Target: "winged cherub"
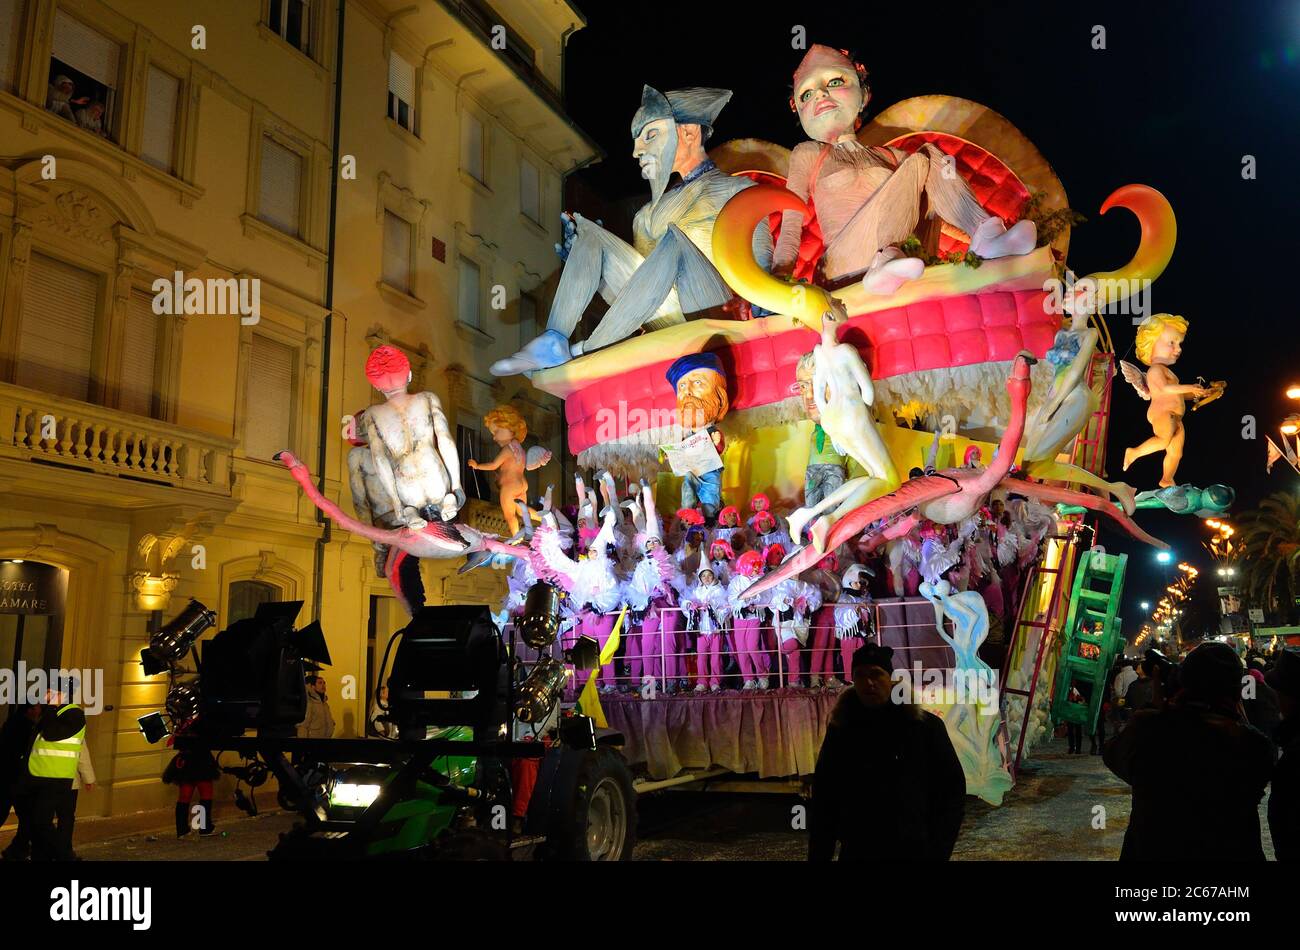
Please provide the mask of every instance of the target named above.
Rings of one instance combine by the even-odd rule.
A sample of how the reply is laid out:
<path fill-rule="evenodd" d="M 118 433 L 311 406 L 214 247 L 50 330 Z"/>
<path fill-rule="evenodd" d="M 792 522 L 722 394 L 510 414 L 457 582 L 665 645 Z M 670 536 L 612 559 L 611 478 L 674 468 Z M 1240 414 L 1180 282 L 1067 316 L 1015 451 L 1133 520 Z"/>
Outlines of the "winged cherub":
<path fill-rule="evenodd" d="M 1149 404 L 1147 418 L 1152 425 L 1153 435 L 1140 445 L 1126 450 L 1122 467 L 1125 471 L 1138 458 L 1161 451 L 1165 453 L 1160 487 L 1177 486 L 1175 476 L 1183 454 L 1185 435 L 1183 420 L 1188 399 L 1196 400 L 1198 405 L 1221 394 L 1227 384 L 1218 382 L 1209 385 L 1181 384 L 1170 368 L 1178 361 L 1189 323 L 1184 317 L 1167 314 L 1154 314 L 1144 320 L 1137 330 L 1135 348 L 1138 359 L 1149 367 L 1145 373 L 1131 363 L 1121 361 L 1121 369 L 1125 378 Z"/>

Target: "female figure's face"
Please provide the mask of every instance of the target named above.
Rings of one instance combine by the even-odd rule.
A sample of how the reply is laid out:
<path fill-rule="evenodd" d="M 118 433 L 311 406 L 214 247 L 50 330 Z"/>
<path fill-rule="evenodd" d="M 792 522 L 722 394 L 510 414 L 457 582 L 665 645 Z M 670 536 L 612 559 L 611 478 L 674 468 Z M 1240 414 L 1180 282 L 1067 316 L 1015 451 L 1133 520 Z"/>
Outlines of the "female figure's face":
<path fill-rule="evenodd" d="M 795 105 L 802 128 L 809 137 L 820 142 L 833 143 L 841 136 L 853 132 L 856 120 L 867 102 L 855 71 L 838 66 L 828 66 L 814 68 L 804 77 L 794 92 Z"/>

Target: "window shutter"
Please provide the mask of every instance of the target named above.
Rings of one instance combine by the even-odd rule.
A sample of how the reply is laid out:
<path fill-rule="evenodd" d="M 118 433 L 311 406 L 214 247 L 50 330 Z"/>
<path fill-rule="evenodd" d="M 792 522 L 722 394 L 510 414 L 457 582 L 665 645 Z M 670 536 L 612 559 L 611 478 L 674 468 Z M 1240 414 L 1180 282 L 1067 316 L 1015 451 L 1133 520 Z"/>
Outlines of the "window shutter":
<path fill-rule="evenodd" d="M 121 46 L 109 38 L 60 11 L 56 11 L 52 56 L 110 88 L 117 89 L 119 82 L 119 64 L 121 53 Z"/>
<path fill-rule="evenodd" d="M 411 286 L 411 258 L 412 228 L 411 224 L 392 212 L 385 211 L 383 245 L 383 281 L 389 285 L 409 294 Z"/>
<path fill-rule="evenodd" d="M 137 290 L 132 293 L 127 309 L 123 340 L 123 354 L 121 370 L 119 409 L 143 416 L 154 416 L 154 395 L 156 388 L 156 371 L 160 318 L 153 310 L 153 294 Z"/>
<path fill-rule="evenodd" d="M 539 181 L 539 170 L 532 162 L 525 158 L 521 160 L 520 169 L 520 209 L 523 214 L 535 222 L 541 223 Z"/>
<path fill-rule="evenodd" d="M 259 217 L 276 228 L 297 237 L 300 232 L 300 203 L 302 160 L 299 155 L 275 141 L 268 136 L 264 136 L 262 142 L 261 173 L 261 187 L 259 209 Z"/>
<path fill-rule="evenodd" d="M 18 363 L 15 381 L 18 385 L 84 401 L 88 399 L 96 317 L 98 309 L 100 279 L 98 275 L 34 252 L 31 256 L 22 300 L 18 344 Z"/>
<path fill-rule="evenodd" d="M 536 337 L 537 305 L 535 298 L 527 294 L 521 294 L 519 301 L 519 316 L 520 344 L 521 348 Z"/>
<path fill-rule="evenodd" d="M 388 91 L 398 99 L 410 105 L 414 105 L 415 97 L 415 70 L 413 65 L 395 51 L 390 53 L 388 83 Z"/>
<path fill-rule="evenodd" d="M 462 162 L 464 170 L 478 181 L 485 182 L 484 165 L 484 132 L 482 124 L 477 117 L 470 113 L 466 113 L 463 141 L 464 152 Z"/>
<path fill-rule="evenodd" d="M 276 453 L 291 447 L 293 392 L 295 353 L 291 346 L 254 334 L 250 359 L 246 395 L 245 453 L 248 457 L 270 461 Z"/>
<path fill-rule="evenodd" d="M 459 319 L 464 323 L 475 328 L 480 328 L 479 311 L 481 298 L 480 285 L 480 270 L 477 264 L 462 257 L 459 268 Z"/>
<path fill-rule="evenodd" d="M 171 172 L 173 168 L 174 140 L 180 83 L 178 79 L 157 67 L 149 66 L 142 148 L 142 156 L 145 160 L 167 172 Z"/>
<path fill-rule="evenodd" d="M 12 90 L 14 86 L 12 75 L 16 58 L 15 53 L 18 47 L 16 36 L 18 28 L 18 0 L 0 0 L 0 89 Z"/>

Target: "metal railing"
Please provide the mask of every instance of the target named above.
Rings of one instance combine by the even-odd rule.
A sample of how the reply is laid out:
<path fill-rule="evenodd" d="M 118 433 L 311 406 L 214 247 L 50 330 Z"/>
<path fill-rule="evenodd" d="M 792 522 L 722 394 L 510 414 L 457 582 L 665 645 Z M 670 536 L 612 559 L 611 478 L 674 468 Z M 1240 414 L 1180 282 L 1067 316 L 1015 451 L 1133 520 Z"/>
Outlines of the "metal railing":
<path fill-rule="evenodd" d="M 90 404 L 0 382 L 0 457 L 31 459 L 70 468 L 144 480 L 216 495 L 230 496 L 233 440 Z"/>
<path fill-rule="evenodd" d="M 629 609 L 620 632 L 621 645 L 607 672 L 598 673 L 598 685 L 607 690 L 656 698 L 736 690 L 745 677 L 742 672 L 725 664 L 727 657 L 739 658 L 734 618 L 728 615 L 719 629 L 722 670 L 718 675 L 701 670 L 698 648 L 698 623 L 691 624 L 693 611 L 679 606 L 651 608 L 659 613 L 659 628 L 645 635 L 655 638 L 649 645 L 642 641 L 642 627 Z M 855 641 L 854 648 L 868 641 L 893 647 L 895 670 L 912 670 L 918 661 L 922 670 L 951 670 L 951 649 L 944 643 L 910 645 L 913 630 L 934 631 L 934 620 L 898 623 L 893 614 L 910 605 L 932 606 L 924 598 L 904 598 L 858 605 L 864 619 L 859 629 L 869 632 Z M 808 687 L 815 668 L 824 683 L 828 679 L 848 682 L 850 672 L 844 669 L 845 655 L 832 622 L 820 638 L 815 635 L 817 611 L 794 624 L 808 629 L 800 642 L 799 684 Z M 761 613 L 758 678 L 768 680 L 767 690 L 793 688 L 793 676 L 782 656 L 780 626 L 770 622 L 770 609 L 763 607 Z M 565 628 L 547 654 L 557 658 L 583 634 L 580 625 Z M 680 616 L 673 649 L 661 631 L 668 614 Z M 571 682 L 575 690 L 582 690 L 591 671 L 577 671 Z M 714 679 L 719 680 L 719 691 L 711 688 Z M 647 665 L 659 671 L 659 676 L 646 670 Z M 507 624 L 505 632 L 508 641 L 512 624 Z M 828 646 L 817 646 L 818 640 L 829 641 Z M 738 684 L 722 686 L 723 681 Z"/>

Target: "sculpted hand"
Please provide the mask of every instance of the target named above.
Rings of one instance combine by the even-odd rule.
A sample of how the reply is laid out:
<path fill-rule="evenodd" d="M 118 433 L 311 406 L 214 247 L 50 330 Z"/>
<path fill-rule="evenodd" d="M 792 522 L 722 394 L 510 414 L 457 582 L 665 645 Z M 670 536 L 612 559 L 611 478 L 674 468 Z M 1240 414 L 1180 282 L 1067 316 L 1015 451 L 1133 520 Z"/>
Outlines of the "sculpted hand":
<path fill-rule="evenodd" d="M 465 463 L 472 469 L 479 469 L 479 464 L 475 459 L 470 459 Z"/>
<path fill-rule="evenodd" d="M 561 212 L 562 228 L 562 242 L 555 245 L 556 254 L 563 260 L 567 260 L 572 248 L 573 241 L 576 237 L 577 226 L 573 215 L 567 212 Z"/>

